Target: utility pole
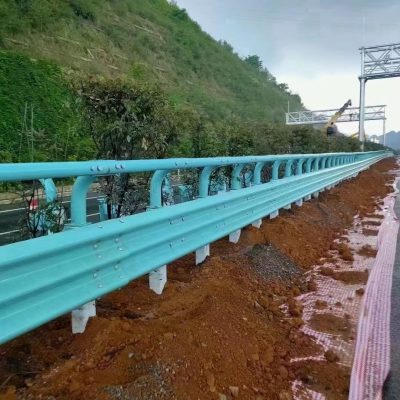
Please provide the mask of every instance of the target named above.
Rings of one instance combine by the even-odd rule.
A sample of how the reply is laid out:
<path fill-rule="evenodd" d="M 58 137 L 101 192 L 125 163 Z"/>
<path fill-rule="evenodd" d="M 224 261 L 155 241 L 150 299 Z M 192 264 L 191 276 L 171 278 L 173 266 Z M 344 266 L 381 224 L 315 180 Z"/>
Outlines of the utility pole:
<path fill-rule="evenodd" d="M 360 106 L 359 129 L 359 140 L 361 144 L 361 151 L 364 151 L 364 143 L 365 135 L 364 131 L 365 105 L 365 88 L 366 80 L 364 74 L 365 51 L 364 47 L 362 47 L 361 50 L 361 76 L 359 77 L 360 83 Z"/>
<path fill-rule="evenodd" d="M 383 146 L 387 145 L 386 144 L 386 131 L 385 133 L 386 129 L 385 127 L 386 123 L 386 119 L 383 119 Z"/>

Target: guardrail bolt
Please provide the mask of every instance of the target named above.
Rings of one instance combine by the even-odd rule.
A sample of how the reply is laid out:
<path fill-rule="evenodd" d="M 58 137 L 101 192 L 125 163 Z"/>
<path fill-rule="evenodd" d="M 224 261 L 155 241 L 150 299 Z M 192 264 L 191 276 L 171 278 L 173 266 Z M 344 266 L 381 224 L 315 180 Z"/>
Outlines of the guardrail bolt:
<path fill-rule="evenodd" d="M 97 169 L 98 171 L 102 171 L 103 168 L 100 166 L 98 166 Z"/>
<path fill-rule="evenodd" d="M 93 278 L 96 278 L 98 275 L 96 272 L 93 276 Z"/>
<path fill-rule="evenodd" d="M 123 248 L 121 247 L 119 247 L 119 251 L 123 251 Z"/>
<path fill-rule="evenodd" d="M 99 288 L 103 288 L 103 285 L 99 284 L 98 287 Z"/>
<path fill-rule="evenodd" d="M 115 265 L 114 268 L 116 270 L 118 270 L 119 266 L 117 265 Z"/>

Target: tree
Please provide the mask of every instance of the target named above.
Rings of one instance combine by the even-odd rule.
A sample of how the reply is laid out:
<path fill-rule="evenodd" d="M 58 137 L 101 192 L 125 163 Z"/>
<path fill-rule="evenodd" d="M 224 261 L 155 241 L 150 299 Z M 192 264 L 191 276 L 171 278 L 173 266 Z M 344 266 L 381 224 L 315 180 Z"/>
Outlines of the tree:
<path fill-rule="evenodd" d="M 177 139 L 178 131 L 176 121 L 176 115 L 172 107 L 168 104 L 164 93 L 157 88 L 152 88 L 142 84 L 131 84 L 121 81 L 105 81 L 93 79 L 88 82 L 82 83 L 78 91 L 82 101 L 82 112 L 83 120 L 87 125 L 97 149 L 97 158 L 101 159 L 116 160 L 156 159 L 166 158 L 168 147 Z M 130 177 L 128 173 L 117 176 L 107 176 L 100 182 L 107 198 L 108 218 L 112 217 L 112 210 L 117 209 L 116 218 L 121 215 L 132 214 L 145 207 L 148 194 L 150 174 L 144 173 Z"/>
<path fill-rule="evenodd" d="M 263 63 L 259 56 L 257 55 L 248 55 L 250 56 L 246 57 L 244 61 L 253 67 L 260 71 L 263 69 Z"/>

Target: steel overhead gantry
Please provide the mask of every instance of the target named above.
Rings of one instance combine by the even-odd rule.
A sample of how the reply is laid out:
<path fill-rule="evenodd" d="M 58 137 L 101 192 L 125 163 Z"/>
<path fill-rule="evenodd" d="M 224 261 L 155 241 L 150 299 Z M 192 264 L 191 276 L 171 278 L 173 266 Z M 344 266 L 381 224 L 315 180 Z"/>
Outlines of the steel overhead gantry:
<path fill-rule="evenodd" d="M 368 80 L 398 77 L 400 77 L 400 43 L 396 43 L 394 44 L 390 44 L 366 47 L 362 47 L 359 49 L 361 53 L 361 74 L 359 78 L 360 82 L 360 109 L 361 109 L 359 121 L 359 139 L 361 143 L 361 149 L 364 150 L 364 121 L 366 120 L 366 116 L 364 112 L 365 100 L 365 85 Z M 383 145 L 385 145 L 385 118 L 384 121 Z"/>
<path fill-rule="evenodd" d="M 321 124 L 327 124 L 338 111 L 338 109 L 330 109 L 329 110 L 303 111 L 286 113 L 286 125 Z M 386 105 L 380 105 L 376 106 L 368 106 L 363 108 L 364 120 L 386 120 L 385 113 Z M 348 107 L 337 120 L 336 122 L 355 122 L 360 121 L 361 113 L 359 107 Z"/>

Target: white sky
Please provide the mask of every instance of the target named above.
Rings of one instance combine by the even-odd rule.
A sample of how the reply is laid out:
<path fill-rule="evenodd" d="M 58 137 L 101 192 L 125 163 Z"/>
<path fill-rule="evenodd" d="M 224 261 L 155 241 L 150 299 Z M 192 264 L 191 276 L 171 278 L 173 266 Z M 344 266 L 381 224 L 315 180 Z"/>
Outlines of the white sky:
<path fill-rule="evenodd" d="M 311 110 L 340 108 L 348 99 L 352 100 L 353 106 L 359 106 L 359 92 L 360 56 L 359 49 L 364 42 L 365 46 L 400 42 L 400 0 L 249 0 L 245 2 L 238 0 L 178 0 L 178 6 L 186 8 L 192 18 L 198 22 L 204 30 L 218 40 L 222 39 L 231 44 L 240 56 L 258 54 L 268 69 L 275 75 L 278 81 L 287 83 L 293 92 L 299 93 L 306 107 Z M 368 81 L 366 87 L 366 105 L 387 105 L 386 131 L 400 131 L 400 77 L 384 80 Z M 365 123 L 366 134 L 382 134 L 382 121 L 374 121 Z M 358 123 L 339 124 L 340 131 L 350 133 L 358 132 Z M 363 30 L 363 17 L 365 17 L 365 24 Z"/>

